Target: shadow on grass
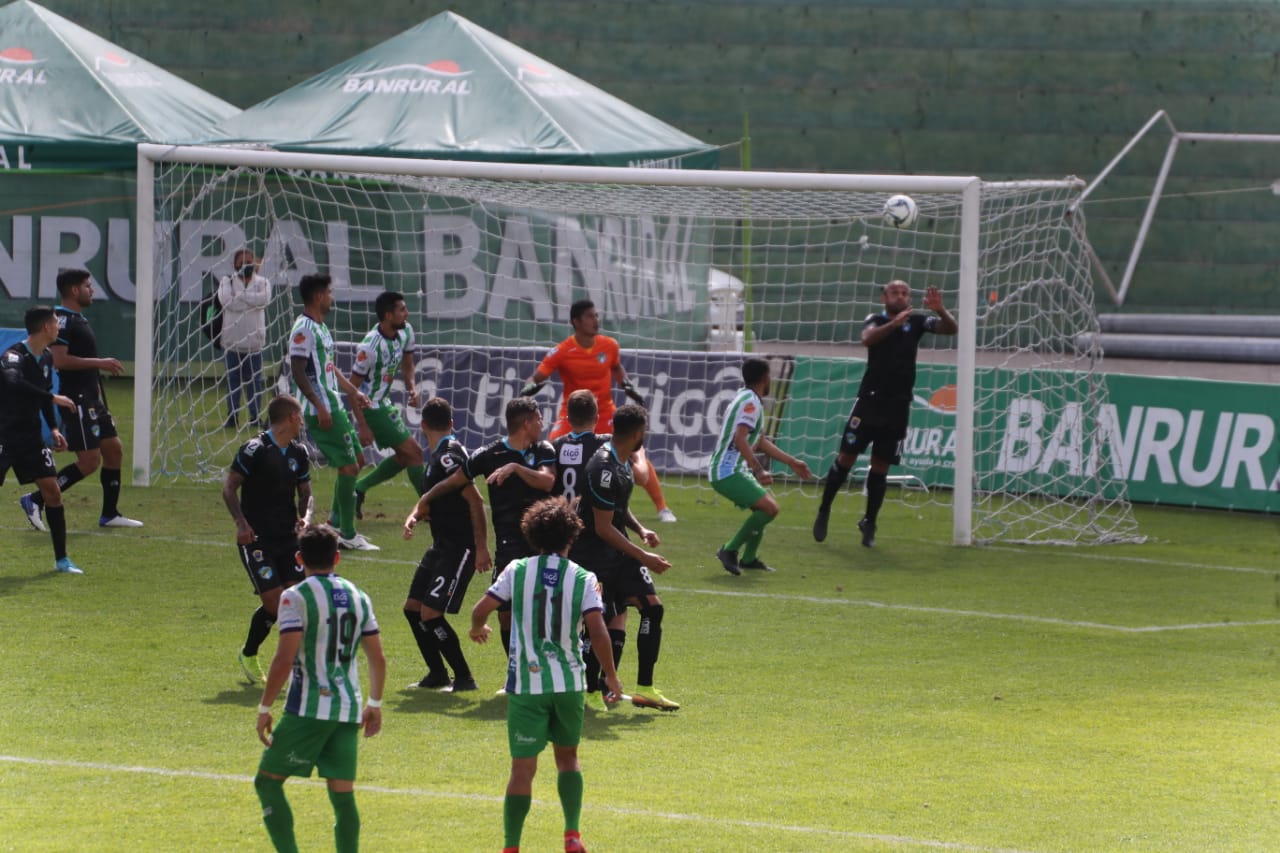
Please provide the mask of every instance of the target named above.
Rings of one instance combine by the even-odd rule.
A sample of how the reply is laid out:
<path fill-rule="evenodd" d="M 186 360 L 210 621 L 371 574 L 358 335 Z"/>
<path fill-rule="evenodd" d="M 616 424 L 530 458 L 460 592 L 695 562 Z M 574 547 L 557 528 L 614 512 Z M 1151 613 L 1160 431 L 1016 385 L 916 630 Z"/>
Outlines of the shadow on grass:
<path fill-rule="evenodd" d="M 226 689 L 202 700 L 205 704 L 216 705 L 234 705 L 246 707 L 256 707 L 262 697 L 262 684 L 251 684 L 243 680 L 235 687 Z"/>
<path fill-rule="evenodd" d="M 0 577 L 0 597 L 16 594 L 30 584 L 43 584 L 58 578 L 58 574 L 51 569 L 38 571 L 34 574 L 22 576 L 12 576 Z"/>

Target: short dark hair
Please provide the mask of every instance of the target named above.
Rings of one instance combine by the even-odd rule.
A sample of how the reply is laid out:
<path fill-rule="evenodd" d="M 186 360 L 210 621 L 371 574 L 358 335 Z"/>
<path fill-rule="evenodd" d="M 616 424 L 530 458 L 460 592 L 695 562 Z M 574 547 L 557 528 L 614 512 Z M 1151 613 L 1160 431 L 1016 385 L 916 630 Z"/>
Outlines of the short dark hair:
<path fill-rule="evenodd" d="M 54 309 L 47 306 L 32 306 L 25 311 L 24 318 L 24 325 L 25 329 L 28 334 L 34 334 L 42 330 L 45 325 L 52 319 L 56 317 Z"/>
<path fill-rule="evenodd" d="M 579 389 L 570 394 L 567 402 L 566 411 L 570 426 L 594 426 L 598 420 L 599 412 L 598 405 L 593 393 L 586 389 Z"/>
<path fill-rule="evenodd" d="M 521 428 L 532 418 L 537 416 L 539 412 L 539 405 L 535 400 L 529 397 L 517 396 L 507 403 L 505 410 L 505 416 L 506 426 L 509 433 Z"/>
<path fill-rule="evenodd" d="M 56 280 L 57 291 L 61 297 L 67 296 L 72 288 L 81 284 L 92 277 L 90 272 L 83 269 L 64 269 L 59 271 Z"/>
<path fill-rule="evenodd" d="M 327 524 L 308 525 L 299 536 L 299 550 L 304 566 L 313 570 L 327 570 L 332 569 L 336 561 L 339 543 L 339 533 Z"/>
<path fill-rule="evenodd" d="M 435 431 L 448 429 L 452 423 L 453 415 L 450 403 L 443 398 L 437 396 L 429 399 L 422 408 L 422 423 L 425 428 Z"/>
<path fill-rule="evenodd" d="M 315 295 L 332 284 L 332 277 L 325 273 L 315 273 L 302 276 L 298 285 L 300 297 L 304 306 L 310 304 Z"/>
<path fill-rule="evenodd" d="M 267 407 L 267 417 L 270 424 L 280 423 L 288 419 L 291 415 L 301 412 L 301 406 L 298 400 L 289 394 L 280 394 L 271 399 Z"/>
<path fill-rule="evenodd" d="M 594 303 L 590 300 L 580 300 L 571 304 L 570 313 L 570 318 L 571 322 L 576 321 L 584 314 L 595 307 Z"/>
<path fill-rule="evenodd" d="M 584 527 L 583 522 L 563 496 L 539 500 L 527 509 L 521 520 L 521 530 L 529 544 L 541 554 L 559 553 L 572 545 Z"/>
<path fill-rule="evenodd" d="M 757 358 L 749 358 L 744 363 L 742 369 L 742 373 L 744 384 L 749 387 L 754 386 L 770 373 L 770 365 L 765 359 Z"/>
<path fill-rule="evenodd" d="M 395 310 L 397 304 L 404 301 L 404 296 L 398 292 L 388 291 L 384 291 L 375 300 L 374 306 L 375 314 L 379 322 L 389 313 Z"/>
<path fill-rule="evenodd" d="M 628 404 L 617 409 L 613 416 L 613 436 L 623 438 L 627 438 L 646 426 L 647 422 L 647 411 L 642 407 L 635 404 Z"/>

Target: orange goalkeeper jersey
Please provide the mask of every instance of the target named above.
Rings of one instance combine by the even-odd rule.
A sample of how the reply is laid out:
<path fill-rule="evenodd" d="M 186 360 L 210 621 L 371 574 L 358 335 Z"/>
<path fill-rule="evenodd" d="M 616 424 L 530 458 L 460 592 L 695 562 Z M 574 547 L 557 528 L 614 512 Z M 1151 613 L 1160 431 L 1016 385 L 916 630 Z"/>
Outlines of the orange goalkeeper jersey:
<path fill-rule="evenodd" d="M 616 340 L 604 335 L 597 334 L 591 349 L 584 349 L 578 344 L 575 337 L 571 336 L 561 343 L 546 356 L 539 366 L 539 372 L 549 376 L 558 371 L 563 388 L 558 420 L 562 422 L 567 419 L 567 403 L 569 395 L 580 389 L 590 390 L 596 399 L 599 410 L 599 423 L 608 423 L 615 411 L 611 392 L 613 369 L 620 364 L 620 349 Z"/>

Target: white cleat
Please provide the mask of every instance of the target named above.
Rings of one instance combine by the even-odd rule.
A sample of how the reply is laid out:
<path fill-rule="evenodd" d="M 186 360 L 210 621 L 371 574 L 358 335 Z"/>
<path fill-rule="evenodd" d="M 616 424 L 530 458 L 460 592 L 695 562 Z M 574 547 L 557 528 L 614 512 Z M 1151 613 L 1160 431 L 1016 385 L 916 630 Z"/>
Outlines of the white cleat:
<path fill-rule="evenodd" d="M 30 495 L 26 494 L 20 498 L 19 503 L 28 521 L 35 530 L 42 532 L 47 532 L 47 529 L 42 519 L 42 505 L 36 504 Z"/>
<path fill-rule="evenodd" d="M 100 517 L 100 527 L 107 528 L 140 528 L 144 526 L 143 522 L 138 520 L 132 519 L 122 515 L 117 515 L 110 518 Z"/>
<path fill-rule="evenodd" d="M 362 534 L 357 533 L 349 539 L 339 537 L 339 545 L 342 549 L 361 551 L 381 551 L 380 547 L 375 545 L 365 538 Z"/>
<path fill-rule="evenodd" d="M 673 523 L 677 522 L 677 518 L 673 511 L 668 508 L 664 508 L 657 513 L 657 521 L 668 523 Z"/>

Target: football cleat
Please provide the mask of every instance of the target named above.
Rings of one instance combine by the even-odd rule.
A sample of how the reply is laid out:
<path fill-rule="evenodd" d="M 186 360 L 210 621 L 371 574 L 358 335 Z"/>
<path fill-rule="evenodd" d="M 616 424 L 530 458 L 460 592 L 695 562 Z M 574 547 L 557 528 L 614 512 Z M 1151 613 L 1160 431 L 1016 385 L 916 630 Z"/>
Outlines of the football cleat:
<path fill-rule="evenodd" d="M 84 572 L 66 557 L 55 560 L 55 571 L 59 573 L 82 575 Z"/>
<path fill-rule="evenodd" d="M 726 550 L 723 546 L 715 553 L 725 570 L 732 575 L 737 576 L 741 575 L 741 568 L 738 562 L 738 556 L 736 551 Z"/>
<path fill-rule="evenodd" d="M 775 572 L 776 570 L 766 564 L 758 558 L 749 561 L 740 563 L 740 568 L 750 570 L 754 570 L 768 572 Z"/>
<path fill-rule="evenodd" d="M 452 682 L 447 673 L 442 672 L 440 673 L 429 673 L 420 680 L 407 685 L 412 689 L 420 688 L 425 689 L 438 689 L 450 686 Z"/>
<path fill-rule="evenodd" d="M 664 711 L 675 711 L 679 709 L 680 705 L 664 696 L 659 689 L 653 686 L 644 686 L 635 688 L 631 695 L 631 702 L 635 707 L 649 708 Z"/>
<path fill-rule="evenodd" d="M 577 832 L 566 832 L 564 838 L 564 847 L 565 853 L 587 853 L 587 849 L 583 843 L 580 836 Z"/>
<path fill-rule="evenodd" d="M 823 542 L 827 536 L 830 511 L 830 507 L 820 507 L 813 525 L 813 537 L 816 542 Z"/>
<path fill-rule="evenodd" d="M 254 684 L 261 683 L 265 683 L 265 676 L 262 670 L 260 661 L 257 656 L 247 656 L 241 651 L 238 655 L 238 660 L 242 670 L 250 683 Z"/>
<path fill-rule="evenodd" d="M 586 691 L 584 703 L 586 708 L 592 711 L 602 713 L 610 710 L 604 699 L 603 694 L 598 691 Z"/>
<path fill-rule="evenodd" d="M 355 514 L 357 520 L 364 520 L 363 507 L 366 496 L 365 492 L 356 491 L 355 494 L 356 499 L 355 506 Z"/>
<path fill-rule="evenodd" d="M 867 518 L 864 517 L 858 521 L 857 526 L 861 533 L 861 542 L 864 547 L 872 547 L 875 541 L 876 525 Z"/>
<path fill-rule="evenodd" d="M 478 690 L 478 685 L 472 676 L 464 679 L 454 679 L 451 685 L 442 688 L 441 692 L 448 693 L 453 693 L 473 691 Z"/>
<path fill-rule="evenodd" d="M 35 502 L 30 494 L 26 494 L 19 498 L 19 504 L 31 526 L 38 531 L 45 533 L 47 529 L 42 519 L 43 506 L 35 503 Z"/>
<path fill-rule="evenodd" d="M 362 551 L 381 551 L 380 547 L 375 545 L 365 538 L 362 534 L 357 533 L 350 539 L 339 537 L 339 546 L 344 549 Z"/>
<path fill-rule="evenodd" d="M 99 526 L 105 528 L 140 528 L 144 526 L 143 522 L 118 514 L 112 517 L 100 517 Z"/>
<path fill-rule="evenodd" d="M 674 523 L 678 520 L 673 511 L 666 507 L 665 507 L 657 512 L 657 520 L 666 523 Z"/>

